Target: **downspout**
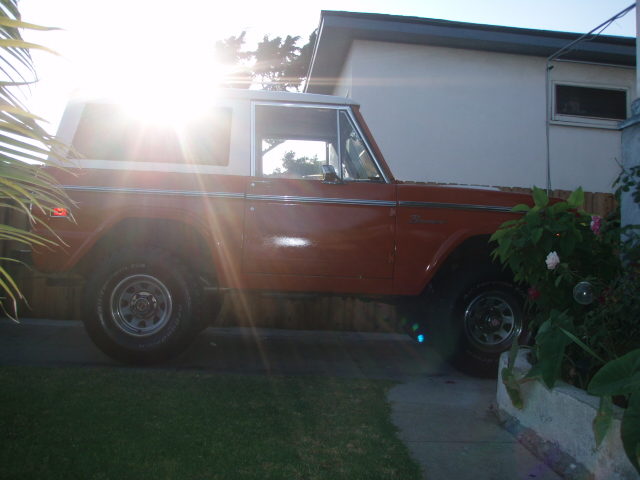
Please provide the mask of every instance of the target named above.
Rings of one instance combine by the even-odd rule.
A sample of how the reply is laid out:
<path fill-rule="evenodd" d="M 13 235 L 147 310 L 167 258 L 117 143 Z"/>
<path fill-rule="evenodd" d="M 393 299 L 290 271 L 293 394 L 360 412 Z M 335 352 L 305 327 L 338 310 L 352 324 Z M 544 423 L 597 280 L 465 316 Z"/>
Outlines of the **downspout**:
<path fill-rule="evenodd" d="M 625 15 L 637 5 L 634 3 L 617 14 L 593 29 L 589 32 L 581 36 L 547 58 L 546 65 L 546 82 L 545 86 L 546 100 L 546 180 L 547 184 L 546 186 L 547 194 L 551 196 L 551 171 L 550 148 L 550 127 L 552 116 L 552 112 L 553 104 L 551 96 L 551 89 L 550 72 L 553 67 L 551 62 L 574 49 L 579 44 L 586 40 L 591 40 L 587 38 L 595 32 L 601 29 L 604 31 L 611 23 Z M 601 32 L 600 30 L 594 37 L 599 35 Z"/>

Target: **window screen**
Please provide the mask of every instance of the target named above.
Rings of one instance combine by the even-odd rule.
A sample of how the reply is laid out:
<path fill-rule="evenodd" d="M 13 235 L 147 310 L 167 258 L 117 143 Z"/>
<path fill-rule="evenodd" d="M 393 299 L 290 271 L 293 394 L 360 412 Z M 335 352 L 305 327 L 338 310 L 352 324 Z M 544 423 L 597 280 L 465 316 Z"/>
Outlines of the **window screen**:
<path fill-rule="evenodd" d="M 555 88 L 556 98 L 556 114 L 583 117 L 587 117 L 611 120 L 623 120 L 627 118 L 627 90 L 610 89 L 557 84 Z"/>
<path fill-rule="evenodd" d="M 144 121 L 128 113 L 124 107 L 111 104 L 86 104 L 72 143 L 76 150 L 88 159 L 161 162 L 166 163 L 188 163 L 219 166 L 228 166 L 229 157 L 231 122 L 231 109 L 221 108 L 212 109 L 202 116 L 193 119 L 181 128 L 170 125 Z"/>

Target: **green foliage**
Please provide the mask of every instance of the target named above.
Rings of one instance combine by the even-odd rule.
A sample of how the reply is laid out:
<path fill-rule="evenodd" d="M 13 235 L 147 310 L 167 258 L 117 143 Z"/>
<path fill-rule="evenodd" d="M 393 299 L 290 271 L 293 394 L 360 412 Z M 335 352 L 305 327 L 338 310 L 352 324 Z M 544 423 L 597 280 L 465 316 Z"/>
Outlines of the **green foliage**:
<path fill-rule="evenodd" d="M 588 387 L 588 392 L 593 395 L 608 397 L 616 395 L 628 396 L 628 405 L 621 423 L 621 435 L 626 454 L 636 469 L 640 472 L 637 453 L 640 442 L 640 348 L 608 363 L 595 374 Z"/>
<path fill-rule="evenodd" d="M 632 197 L 635 203 L 640 203 L 640 183 L 635 179 L 640 178 L 640 166 L 633 166 L 628 171 L 623 168 L 623 170 L 621 174 L 614 184 L 614 186 L 618 185 L 620 192 L 631 192 Z"/>
<path fill-rule="evenodd" d="M 537 329 L 533 351 L 535 363 L 524 379 L 514 382 L 511 361 L 501 374 L 516 408 L 523 408 L 518 384 L 533 378 L 541 378 L 548 388 L 552 388 L 559 377 L 583 387 L 588 385 L 588 393 L 601 397 L 600 407 L 592 425 L 597 445 L 601 444 L 613 419 L 613 397 L 626 399 L 627 407 L 623 418 L 621 435 L 626 454 L 639 473 L 640 427 L 640 244 L 633 229 L 620 229 L 619 208 L 604 220 L 582 211 L 585 196 L 581 188 L 574 191 L 566 201 L 553 202 L 543 190 L 533 187 L 533 205 L 518 205 L 512 210 L 523 214 L 521 219 L 506 221 L 491 238 L 499 244 L 492 254 L 514 272 L 515 279 L 529 288 L 528 308 L 535 316 L 533 327 Z M 618 182 L 620 191 L 632 192 L 637 203 L 640 199 L 640 168 L 635 168 L 628 172 L 623 171 Z M 574 300 L 574 287 L 587 281 L 590 286 L 583 291 L 586 306 Z M 628 241 L 620 242 L 623 234 Z"/>
<path fill-rule="evenodd" d="M 521 410 L 524 406 L 520 387 L 520 383 L 516 377 L 513 370 L 518 350 L 518 342 L 513 342 L 509 352 L 509 357 L 508 366 L 501 373 L 502 380 L 505 385 L 507 392 L 514 407 Z"/>
<path fill-rule="evenodd" d="M 301 178 L 314 175 L 318 175 L 322 173 L 322 163 L 318 160 L 317 156 L 310 158 L 305 156 L 295 158 L 295 151 L 289 151 L 284 154 L 282 163 L 284 170 L 278 168 L 273 171 L 275 175 L 283 174 L 292 176 L 295 178 Z"/>
<path fill-rule="evenodd" d="M 536 336 L 536 348 L 538 363 L 542 379 L 548 388 L 552 388 L 559 374 L 562 363 L 564 359 L 565 349 L 572 342 L 565 333 L 565 329 L 573 329 L 571 318 L 567 314 L 567 312 L 559 312 L 556 310 L 551 310 L 549 317 L 540 327 Z"/>
<path fill-rule="evenodd" d="M 2 53 L 0 91 L 0 208 L 18 210 L 26 214 L 32 224 L 46 225 L 31 214 L 33 209 L 46 213 L 55 207 L 65 207 L 69 205 L 70 199 L 51 175 L 42 169 L 42 165 L 59 166 L 65 162 L 68 147 L 49 134 L 39 123 L 42 119 L 26 110 L 16 95 L 20 88 L 30 83 L 24 76 L 36 76 L 30 54 L 31 49 L 51 50 L 44 47 L 24 42 L 19 29 L 51 30 L 51 29 L 22 22 L 17 7 L 17 0 L 0 0 L 0 48 Z M 0 225 L 0 241 L 11 241 L 29 245 L 52 246 L 54 242 L 8 225 Z M 4 268 L 0 267 L 0 289 L 4 290 L 15 308 L 17 298 L 23 298 L 16 284 Z M 11 261 L 5 257 L 0 260 Z M 0 303 L 4 310 L 5 305 Z"/>
<path fill-rule="evenodd" d="M 599 447 L 602 443 L 610 427 L 614 417 L 612 396 L 601 396 L 600 403 L 598 411 L 593 421 L 593 430 L 596 443 L 596 447 Z"/>
<path fill-rule="evenodd" d="M 254 78 L 259 79 L 263 89 L 282 91 L 295 90 L 299 89 L 308 72 L 317 36 L 316 30 L 309 37 L 308 42 L 299 48 L 300 36 L 291 36 L 270 38 L 266 34 L 253 52 L 244 50 L 246 32 L 244 31 L 238 36 L 233 36 L 215 43 L 214 58 L 231 72 L 228 76 L 227 81 L 223 86 L 241 88 L 248 88 Z"/>
<path fill-rule="evenodd" d="M 636 392 L 630 396 L 628 406 L 623 417 L 621 424 L 621 437 L 624 449 L 627 456 L 638 472 L 640 474 L 640 464 L 639 460 L 640 454 L 640 393 Z"/>
<path fill-rule="evenodd" d="M 499 243 L 493 255 L 513 271 L 515 280 L 529 287 L 528 307 L 535 315 L 533 326 L 539 328 L 534 355 L 541 363 L 541 376 L 550 388 L 563 370 L 580 377 L 573 382 L 585 386 L 598 365 L 592 358 L 611 360 L 628 347 L 618 348 L 621 333 L 625 330 L 627 343 L 633 343 L 640 338 L 637 332 L 629 331 L 635 328 L 632 322 L 610 315 L 602 306 L 614 304 L 613 298 L 608 304 L 606 299 L 613 292 L 612 288 L 623 278 L 623 264 L 617 253 L 620 246 L 619 212 L 615 213 L 607 220 L 591 216 L 583 210 L 584 194 L 581 188 L 572 193 L 567 201 L 552 202 L 543 190 L 534 187 L 533 196 L 534 206 L 518 205 L 512 211 L 525 214 L 519 219 L 505 222 L 491 238 Z M 587 281 L 593 286 L 593 295 L 600 300 L 592 305 L 581 305 L 574 300 L 573 291 L 577 283 Z"/>
<path fill-rule="evenodd" d="M 219 86 L 231 88 L 249 88 L 253 78 L 251 71 L 247 64 L 252 57 L 252 52 L 246 52 L 242 50 L 245 43 L 245 39 L 246 31 L 243 31 L 238 37 L 232 36 L 224 40 L 217 41 L 214 48 L 214 60 L 228 72 L 226 76 L 226 83 Z"/>

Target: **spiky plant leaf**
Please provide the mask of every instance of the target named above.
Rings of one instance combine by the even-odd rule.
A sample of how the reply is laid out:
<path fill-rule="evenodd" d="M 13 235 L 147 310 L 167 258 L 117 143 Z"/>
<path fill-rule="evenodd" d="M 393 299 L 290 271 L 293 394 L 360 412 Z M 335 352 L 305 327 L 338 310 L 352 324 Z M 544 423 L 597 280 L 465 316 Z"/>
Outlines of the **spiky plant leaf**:
<path fill-rule="evenodd" d="M 42 170 L 43 165 L 59 167 L 67 162 L 68 146 L 48 133 L 39 123 L 45 120 L 30 112 L 24 107 L 17 94 L 21 89 L 37 80 L 30 52 L 35 49 L 58 55 L 48 47 L 24 41 L 21 34 L 22 29 L 45 31 L 54 29 L 21 21 L 17 0 L 0 0 L 0 191 L 0 208 L 24 212 L 31 224 L 43 225 L 51 231 L 49 227 L 31 213 L 32 207 L 46 213 L 57 207 L 69 207 L 72 202 L 59 183 L 50 173 Z M 27 231 L 8 225 L 0 225 L 0 241 L 11 241 L 29 245 L 52 246 L 56 243 Z M 23 298 L 16 283 L 7 270 L 0 265 L 0 287 L 15 308 L 18 299 Z M 0 302 L 0 306 L 6 311 L 5 305 Z M 0 259 L 6 261 L 12 261 L 4 257 Z"/>

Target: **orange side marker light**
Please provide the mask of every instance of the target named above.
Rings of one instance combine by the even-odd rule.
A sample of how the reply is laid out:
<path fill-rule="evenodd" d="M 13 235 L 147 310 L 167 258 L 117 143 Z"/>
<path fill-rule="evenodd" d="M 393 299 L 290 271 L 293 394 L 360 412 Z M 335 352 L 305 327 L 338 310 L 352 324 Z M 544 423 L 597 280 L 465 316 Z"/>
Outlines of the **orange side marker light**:
<path fill-rule="evenodd" d="M 51 216 L 56 217 L 68 217 L 68 211 L 66 208 L 60 207 L 54 207 L 51 212 Z"/>

